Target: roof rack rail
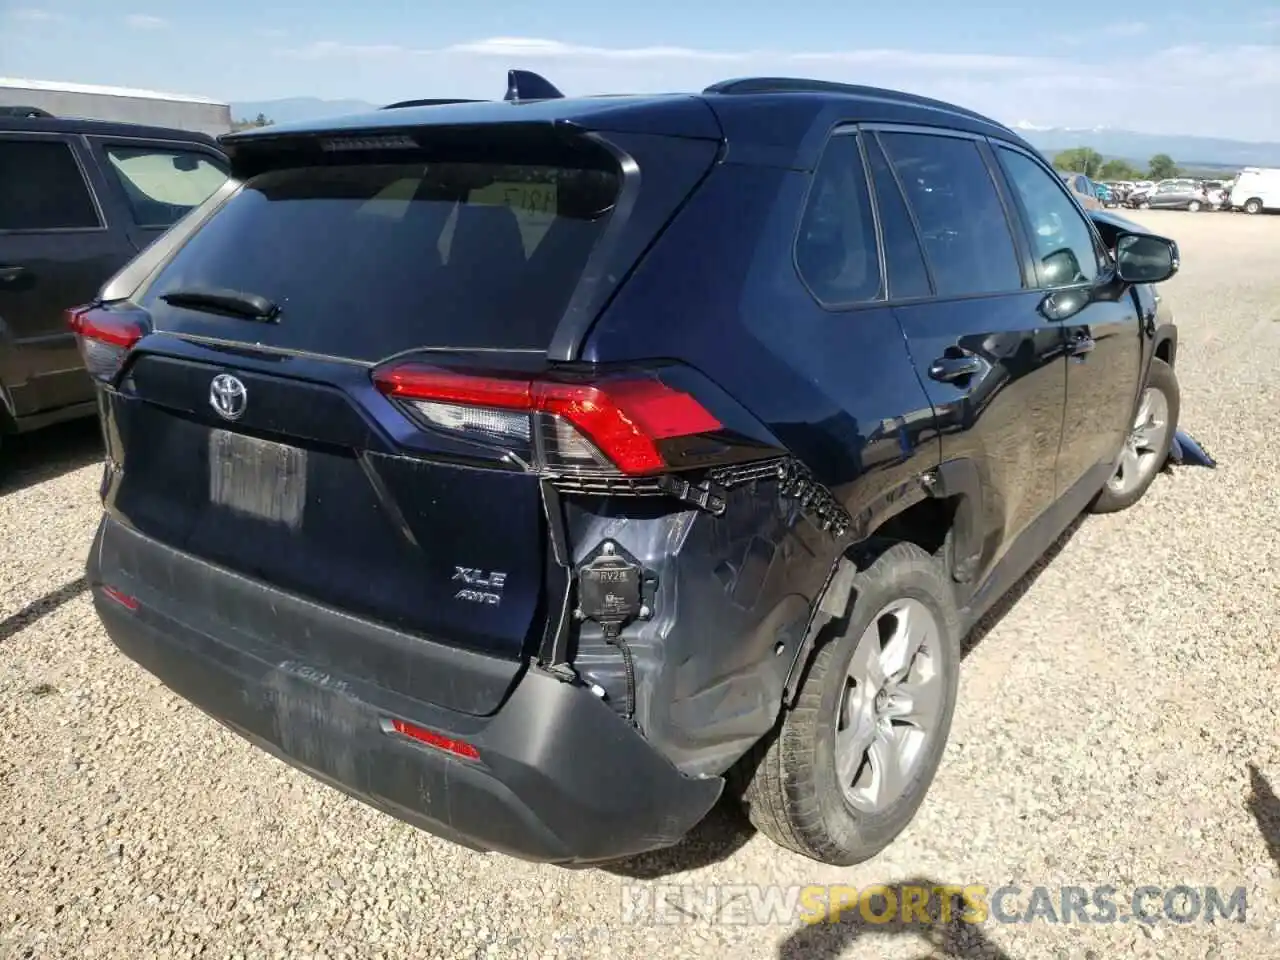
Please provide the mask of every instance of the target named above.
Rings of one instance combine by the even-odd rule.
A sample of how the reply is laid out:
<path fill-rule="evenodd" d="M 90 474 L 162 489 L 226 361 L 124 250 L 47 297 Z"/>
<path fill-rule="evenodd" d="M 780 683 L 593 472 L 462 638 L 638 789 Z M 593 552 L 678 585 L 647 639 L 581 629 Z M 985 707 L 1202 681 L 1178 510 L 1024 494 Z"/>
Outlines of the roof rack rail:
<path fill-rule="evenodd" d="M 484 102 L 478 100 L 463 98 L 429 98 L 425 99 L 414 99 L 401 101 L 386 105 L 379 109 L 394 109 L 410 107 L 429 106 L 463 103 Z"/>
<path fill-rule="evenodd" d="M 538 74 L 530 71 L 514 69 L 508 71 L 508 87 L 504 100 L 513 101 L 560 99 L 564 98 L 564 94 L 546 79 Z"/>
<path fill-rule="evenodd" d="M 720 81 L 704 89 L 703 94 L 760 94 L 793 92 L 840 93 L 865 96 L 889 96 L 904 102 L 944 110 L 984 122 L 1003 129 L 1009 129 L 991 118 L 966 108 L 913 93 L 839 82 L 785 77 L 746 77 Z"/>
<path fill-rule="evenodd" d="M 10 117 L 31 118 L 46 118 L 50 119 L 55 118 L 55 115 L 41 108 L 30 106 L 16 105 L 12 106 L 8 105 L 0 106 L 0 116 Z"/>

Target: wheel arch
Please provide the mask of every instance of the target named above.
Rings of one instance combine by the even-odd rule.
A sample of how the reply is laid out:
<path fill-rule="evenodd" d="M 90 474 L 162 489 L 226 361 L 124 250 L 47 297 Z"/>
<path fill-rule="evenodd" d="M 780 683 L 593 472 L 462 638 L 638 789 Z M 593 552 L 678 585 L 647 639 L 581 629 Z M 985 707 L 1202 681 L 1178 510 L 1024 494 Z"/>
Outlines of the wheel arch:
<path fill-rule="evenodd" d="M 925 495 L 905 503 L 887 515 L 867 535 L 846 547 L 837 558 L 812 610 L 809 623 L 787 673 L 783 687 L 783 708 L 791 708 L 817 651 L 834 636 L 856 602 L 855 577 L 894 543 L 910 542 L 942 560 L 956 591 L 955 599 L 958 607 L 972 594 L 985 550 L 982 479 L 977 463 L 968 457 L 945 461 L 918 478 Z"/>

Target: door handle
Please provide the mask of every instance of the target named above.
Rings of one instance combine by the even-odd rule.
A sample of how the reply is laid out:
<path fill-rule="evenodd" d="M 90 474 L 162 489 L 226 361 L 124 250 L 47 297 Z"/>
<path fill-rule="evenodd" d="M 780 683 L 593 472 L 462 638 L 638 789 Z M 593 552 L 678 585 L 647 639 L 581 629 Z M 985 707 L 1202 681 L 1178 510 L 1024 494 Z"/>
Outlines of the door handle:
<path fill-rule="evenodd" d="M 1073 338 L 1068 345 L 1068 357 L 1076 357 L 1084 355 L 1092 351 L 1096 345 L 1096 341 L 1091 337 L 1087 335 L 1083 335 Z"/>
<path fill-rule="evenodd" d="M 928 372 L 931 379 L 942 382 L 951 382 L 980 374 L 984 365 L 980 358 L 971 355 L 959 357 L 944 357 L 936 359 L 931 365 Z"/>
<path fill-rule="evenodd" d="M 28 273 L 27 269 L 21 265 L 0 265 L 0 283 L 10 283 L 24 278 Z"/>

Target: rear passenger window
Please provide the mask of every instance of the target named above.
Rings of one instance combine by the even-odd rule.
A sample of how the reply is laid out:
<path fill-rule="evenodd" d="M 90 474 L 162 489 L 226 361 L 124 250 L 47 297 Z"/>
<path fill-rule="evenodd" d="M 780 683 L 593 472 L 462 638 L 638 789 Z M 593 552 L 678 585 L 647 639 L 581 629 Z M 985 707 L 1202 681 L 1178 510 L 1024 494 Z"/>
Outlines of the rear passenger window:
<path fill-rule="evenodd" d="M 1022 289 L 1022 276 L 1004 209 L 976 142 L 968 139 L 924 134 L 882 133 L 879 138 L 906 191 L 907 199 L 915 215 L 939 297 L 1007 292 Z"/>
<path fill-rule="evenodd" d="M 907 207 L 895 178 L 875 138 L 867 138 L 865 145 L 875 191 L 888 277 L 889 295 L 891 299 L 906 299 L 930 296 L 932 290 L 923 254 Z"/>
<path fill-rule="evenodd" d="M 59 140 L 18 140 L 0 139 L 0 231 L 36 231 L 101 227 L 101 222 L 87 184 L 69 145 Z"/>
<path fill-rule="evenodd" d="M 1018 152 L 998 146 L 997 154 L 1010 182 L 1026 213 L 1041 286 L 1049 287 L 1093 282 L 1099 270 L 1093 231 L 1058 183 L 1058 179 L 1030 158 Z"/>
<path fill-rule="evenodd" d="M 106 148 L 107 159 L 125 194 L 136 223 L 143 227 L 168 227 L 215 192 L 227 178 L 227 171 L 210 157 L 198 152 L 152 148 L 114 147 Z"/>
<path fill-rule="evenodd" d="M 801 276 L 815 297 L 826 306 L 837 306 L 872 301 L 880 298 L 881 274 L 875 227 L 866 175 L 856 136 L 841 134 L 833 138 L 826 148 L 813 179 L 796 246 L 796 261 Z"/>

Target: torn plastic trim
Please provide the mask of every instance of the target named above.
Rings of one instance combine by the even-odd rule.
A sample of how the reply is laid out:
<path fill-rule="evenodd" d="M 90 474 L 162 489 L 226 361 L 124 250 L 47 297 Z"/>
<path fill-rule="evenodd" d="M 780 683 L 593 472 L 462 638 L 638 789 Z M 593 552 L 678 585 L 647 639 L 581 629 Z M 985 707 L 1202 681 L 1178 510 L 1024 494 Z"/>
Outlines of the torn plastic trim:
<path fill-rule="evenodd" d="M 1204 448 L 1200 443 L 1193 438 L 1184 430 L 1178 429 L 1171 440 L 1169 455 L 1165 465 L 1166 469 L 1172 465 L 1189 466 L 1198 466 L 1210 468 L 1217 468 L 1217 461 Z"/>

